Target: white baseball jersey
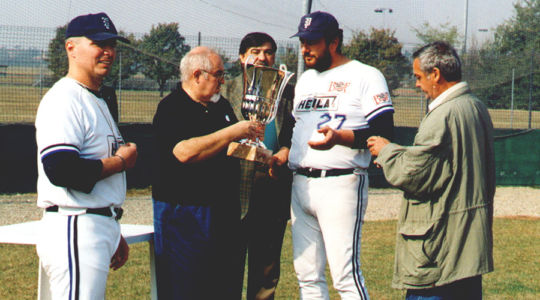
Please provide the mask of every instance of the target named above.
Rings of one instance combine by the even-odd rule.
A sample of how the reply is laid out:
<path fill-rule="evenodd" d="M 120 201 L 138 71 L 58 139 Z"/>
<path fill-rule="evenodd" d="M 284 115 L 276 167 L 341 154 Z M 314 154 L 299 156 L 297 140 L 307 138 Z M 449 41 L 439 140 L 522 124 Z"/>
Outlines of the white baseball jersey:
<path fill-rule="evenodd" d="M 112 117 L 104 100 L 97 97 L 73 79 L 65 77 L 58 81 L 44 96 L 39 106 L 35 122 L 38 153 L 38 206 L 43 208 L 55 205 L 62 207 L 85 208 L 94 208 L 112 206 L 121 206 L 125 198 L 126 184 L 125 172 L 117 173 L 98 181 L 91 192 L 87 194 L 70 188 L 66 188 L 54 185 L 50 182 L 43 169 L 42 158 L 51 153 L 58 151 L 76 151 L 82 159 L 100 159 L 111 157 L 124 141 Z"/>
<path fill-rule="evenodd" d="M 289 157 L 289 165 L 292 170 L 299 168 L 335 169 L 358 168 L 368 168 L 371 156 L 367 149 L 353 149 L 345 146 L 337 145 L 329 150 L 315 150 L 308 146 L 308 141 L 322 139 L 324 135 L 317 132 L 319 128 L 328 126 L 334 129 L 345 129 L 354 130 L 368 127 L 368 121 L 384 111 L 393 111 L 392 105 L 386 82 L 381 72 L 374 68 L 357 61 L 353 60 L 345 64 L 322 72 L 311 69 L 303 73 L 296 84 L 293 115 L 296 120 Z"/>

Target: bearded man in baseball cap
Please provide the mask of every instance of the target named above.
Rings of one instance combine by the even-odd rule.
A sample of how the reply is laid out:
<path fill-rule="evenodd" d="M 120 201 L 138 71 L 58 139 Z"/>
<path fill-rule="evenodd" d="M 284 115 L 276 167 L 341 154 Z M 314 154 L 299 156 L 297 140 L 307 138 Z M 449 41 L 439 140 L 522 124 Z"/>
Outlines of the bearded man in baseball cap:
<path fill-rule="evenodd" d="M 301 50 L 307 70 L 299 78 L 295 88 L 293 115 L 296 119 L 289 156 L 289 166 L 294 172 L 292 188 L 291 211 L 294 264 L 299 283 L 301 299 L 329 299 L 324 269 L 328 260 L 335 289 L 339 292 L 341 299 L 369 299 L 360 267 L 361 231 L 368 195 L 368 180 L 367 171 L 371 157 L 366 145 L 366 139 L 374 133 L 391 139 L 393 131 L 393 108 L 386 82 L 381 72 L 375 68 L 344 56 L 341 51 L 343 34 L 335 17 L 328 13 L 318 11 L 302 16 L 295 36 L 300 38 Z"/>

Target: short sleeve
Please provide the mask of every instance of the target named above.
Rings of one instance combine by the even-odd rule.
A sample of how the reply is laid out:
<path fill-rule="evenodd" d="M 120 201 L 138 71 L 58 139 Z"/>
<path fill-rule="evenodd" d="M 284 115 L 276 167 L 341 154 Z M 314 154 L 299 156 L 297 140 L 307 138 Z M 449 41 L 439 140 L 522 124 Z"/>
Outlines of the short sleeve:
<path fill-rule="evenodd" d="M 83 110 L 76 99 L 68 97 L 70 93 L 63 94 L 57 93 L 52 93 L 45 96 L 40 104 L 36 118 L 36 137 L 38 149 L 41 158 L 52 151 L 72 150 L 76 150 L 79 154 L 84 142 L 85 132 Z"/>
<path fill-rule="evenodd" d="M 366 80 L 363 81 L 365 85 L 363 88 L 362 105 L 363 111 L 368 122 L 381 113 L 387 111 L 394 111 L 392 104 L 391 98 L 386 81 L 382 73 L 375 68 L 369 67 L 368 71 L 366 75 Z"/>

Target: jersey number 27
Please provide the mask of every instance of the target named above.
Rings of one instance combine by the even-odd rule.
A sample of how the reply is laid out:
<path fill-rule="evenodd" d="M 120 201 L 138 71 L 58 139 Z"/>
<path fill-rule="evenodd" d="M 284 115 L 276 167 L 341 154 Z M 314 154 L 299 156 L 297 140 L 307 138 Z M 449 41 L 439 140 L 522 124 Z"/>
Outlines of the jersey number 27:
<path fill-rule="evenodd" d="M 336 114 L 333 116 L 328 113 L 326 113 L 320 116 L 321 120 L 322 119 L 317 125 L 317 129 L 321 129 L 325 124 L 329 123 L 333 119 L 337 119 L 339 122 L 338 126 L 334 129 L 341 129 L 342 126 L 346 119 L 346 115 L 340 114 Z"/>

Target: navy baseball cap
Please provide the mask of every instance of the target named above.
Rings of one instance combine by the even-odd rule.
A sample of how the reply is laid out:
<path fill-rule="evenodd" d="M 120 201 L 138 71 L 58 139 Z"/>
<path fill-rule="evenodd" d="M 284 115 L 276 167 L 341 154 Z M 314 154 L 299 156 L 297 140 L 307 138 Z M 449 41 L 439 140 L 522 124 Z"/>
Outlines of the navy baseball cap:
<path fill-rule="evenodd" d="M 317 11 L 306 15 L 302 17 L 298 26 L 298 32 L 290 38 L 297 37 L 302 38 L 308 40 L 315 40 L 319 39 L 323 37 L 332 36 L 339 32 L 339 25 L 337 21 L 334 16 L 325 12 Z"/>
<path fill-rule="evenodd" d="M 102 41 L 110 39 L 118 39 L 129 44 L 129 40 L 119 35 L 111 19 L 103 11 L 102 13 L 83 15 L 77 17 L 70 21 L 67 27 L 65 35 L 66 39 L 70 37 L 86 37 L 91 40 L 96 41 Z"/>

